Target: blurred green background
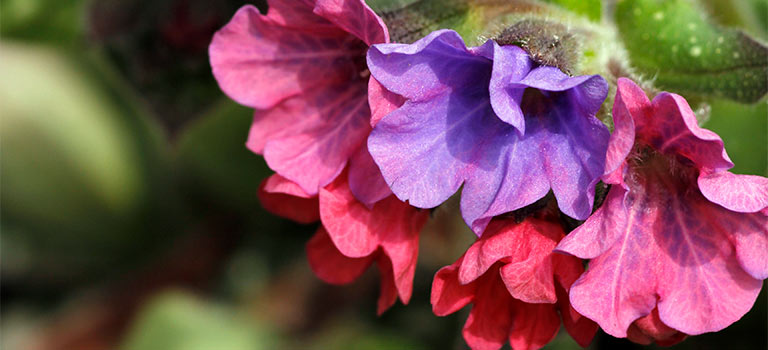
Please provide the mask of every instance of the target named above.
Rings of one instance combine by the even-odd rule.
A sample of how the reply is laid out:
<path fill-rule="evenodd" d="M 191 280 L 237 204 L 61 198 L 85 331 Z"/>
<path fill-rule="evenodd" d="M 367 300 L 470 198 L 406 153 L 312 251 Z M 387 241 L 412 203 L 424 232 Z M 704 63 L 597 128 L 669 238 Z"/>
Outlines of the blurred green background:
<path fill-rule="evenodd" d="M 374 269 L 350 286 L 330 286 L 315 279 L 304 258 L 304 244 L 315 231 L 315 225 L 301 226 L 262 211 L 255 196 L 259 183 L 270 174 L 262 159 L 244 148 L 252 111 L 230 101 L 219 90 L 210 73 L 206 48 L 214 31 L 221 27 L 245 1 L 167 0 L 1 0 L 0 5 L 0 157 L 2 254 L 0 346 L 4 349 L 92 349 L 157 350 L 208 349 L 465 349 L 460 330 L 468 309 L 445 318 L 432 315 L 429 303 L 430 280 L 439 267 L 452 263 L 473 240 L 449 207 L 436 212 L 423 234 L 412 302 L 406 307 L 398 304 L 379 318 L 374 314 L 379 281 Z M 720 133 L 735 164 L 734 172 L 765 175 L 768 170 L 768 105 L 764 101 L 750 106 L 718 99 L 709 104 L 706 127 Z M 681 349 L 766 348 L 767 311 L 765 289 L 754 309 L 740 321 L 722 332 L 694 337 L 675 347 Z M 765 41 L 765 18 L 742 9 L 738 3 L 707 2 L 712 18 L 724 25 L 740 27 Z M 643 348 L 600 333 L 590 349 Z M 563 333 L 547 348 L 570 349 L 579 347 Z M 264 10 L 264 0 L 255 3 Z"/>

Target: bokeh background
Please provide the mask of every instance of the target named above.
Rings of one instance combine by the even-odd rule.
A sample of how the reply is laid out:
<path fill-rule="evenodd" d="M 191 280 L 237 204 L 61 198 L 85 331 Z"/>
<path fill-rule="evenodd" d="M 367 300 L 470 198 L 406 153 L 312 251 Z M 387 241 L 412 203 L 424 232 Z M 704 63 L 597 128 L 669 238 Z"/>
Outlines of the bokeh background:
<path fill-rule="evenodd" d="M 160 350 L 249 349 L 464 349 L 460 331 L 468 310 L 446 317 L 434 317 L 428 302 L 432 274 L 458 257 L 473 239 L 450 204 L 436 211 L 422 236 L 413 299 L 408 307 L 398 304 L 378 318 L 374 312 L 379 280 L 374 268 L 350 286 L 330 286 L 312 275 L 305 258 L 304 245 L 317 227 L 298 225 L 266 213 L 255 198 L 259 183 L 270 174 L 262 158 L 244 148 L 252 111 L 233 103 L 220 92 L 210 73 L 206 48 L 214 31 L 222 26 L 245 1 L 229 0 L 0 0 L 0 144 L 1 220 L 0 348 L 9 350 L 86 349 Z M 721 134 L 738 173 L 768 175 L 768 104 L 743 105 L 722 100 L 711 103 L 706 127 Z M 722 332 L 693 337 L 674 347 L 678 349 L 767 349 L 768 314 L 765 288 L 754 308 L 743 319 Z M 705 1 L 714 21 L 746 30 L 764 41 L 768 30 L 768 4 L 764 14 L 749 12 L 738 1 Z M 643 348 L 599 333 L 590 349 Z M 547 348 L 572 349 L 579 347 L 563 333 Z M 254 2 L 265 10 L 264 1 Z"/>

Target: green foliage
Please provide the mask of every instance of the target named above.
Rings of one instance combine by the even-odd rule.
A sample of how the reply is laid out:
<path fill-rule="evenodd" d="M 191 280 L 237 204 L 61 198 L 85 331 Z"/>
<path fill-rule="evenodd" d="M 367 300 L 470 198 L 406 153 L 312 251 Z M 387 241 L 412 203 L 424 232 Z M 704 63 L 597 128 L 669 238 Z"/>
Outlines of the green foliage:
<path fill-rule="evenodd" d="M 390 11 L 402 8 L 420 0 L 367 0 L 366 2 L 373 10 L 379 14 L 386 11 Z"/>
<path fill-rule="evenodd" d="M 543 0 L 543 1 L 555 4 L 560 6 L 575 13 L 585 16 L 591 20 L 598 22 L 601 20 L 602 10 L 602 0 Z"/>
<path fill-rule="evenodd" d="M 274 348 L 267 331 L 251 320 L 228 309 L 203 302 L 189 295 L 178 292 L 169 292 L 158 297 L 147 305 L 129 333 L 121 349 L 128 350 L 253 350 Z"/>
<path fill-rule="evenodd" d="M 768 48 L 739 31 L 720 27 L 709 22 L 704 16 L 703 11 L 690 1 L 680 0 L 669 1 L 649 0 L 624 0 L 617 5 L 615 19 L 624 42 L 629 52 L 632 64 L 642 73 L 655 80 L 656 85 L 660 88 L 688 95 L 708 97 L 723 97 L 743 102 L 755 102 L 768 92 Z"/>

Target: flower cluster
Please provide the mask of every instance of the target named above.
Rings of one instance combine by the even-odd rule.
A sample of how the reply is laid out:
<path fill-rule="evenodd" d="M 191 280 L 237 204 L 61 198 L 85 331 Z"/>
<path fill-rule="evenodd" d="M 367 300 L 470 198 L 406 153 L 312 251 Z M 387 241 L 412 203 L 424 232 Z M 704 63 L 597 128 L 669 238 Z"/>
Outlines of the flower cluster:
<path fill-rule="evenodd" d="M 434 277 L 431 299 L 434 313 L 442 317 L 473 303 L 462 335 L 474 349 L 499 349 L 507 340 L 514 349 L 540 348 L 553 339 L 561 325 L 583 346 L 588 345 L 599 327 L 611 335 L 643 343 L 675 344 L 688 336 L 721 330 L 741 318 L 752 306 L 768 273 L 768 178 L 729 173 L 732 165 L 717 134 L 699 127 L 690 106 L 681 96 L 664 92 L 652 99 L 630 79 L 619 78 L 612 110 L 614 133 L 596 117 L 608 96 L 609 83 L 598 75 L 571 76 L 554 67 L 540 64 L 520 47 L 489 40 L 478 47 L 467 47 L 457 31 L 439 29 L 410 44 L 390 43 L 386 24 L 361 0 L 272 0 L 265 16 L 252 6 L 244 6 L 214 37 L 209 50 L 213 73 L 223 91 L 237 102 L 256 109 L 246 147 L 263 157 L 276 174 L 265 180 L 258 195 L 265 209 L 301 223 L 322 222 L 307 246 L 308 263 L 319 277 L 330 283 L 351 283 L 375 262 L 381 275 L 380 314 L 398 299 L 407 304 L 411 295 L 421 231 L 433 209 L 461 190 L 460 208 L 463 219 L 478 238 L 455 263 L 439 270 Z M 595 209 L 595 187 L 602 181 L 609 189 L 603 203 Z M 567 235 L 561 215 L 585 222 Z"/>

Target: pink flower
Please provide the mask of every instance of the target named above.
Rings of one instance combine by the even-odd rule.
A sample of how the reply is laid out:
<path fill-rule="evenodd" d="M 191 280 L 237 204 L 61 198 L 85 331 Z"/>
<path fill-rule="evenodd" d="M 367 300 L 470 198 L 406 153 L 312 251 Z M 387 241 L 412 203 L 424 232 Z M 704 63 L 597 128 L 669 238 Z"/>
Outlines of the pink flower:
<path fill-rule="evenodd" d="M 378 264 L 381 280 L 381 291 L 378 303 L 378 313 L 380 314 L 393 305 L 398 296 L 405 305 L 410 300 L 418 253 L 418 243 L 419 233 L 428 218 L 428 212 L 410 206 L 400 201 L 393 195 L 378 202 L 370 209 L 354 198 L 346 182 L 346 177 L 344 173 L 331 184 L 322 189 L 319 194 L 320 215 L 323 225 L 307 245 L 307 252 L 310 265 L 317 275 L 328 283 L 343 284 L 351 282 L 366 270 L 374 261 Z"/>
<path fill-rule="evenodd" d="M 433 282 L 431 299 L 434 313 L 441 317 L 457 311 L 469 303 L 474 303 L 463 331 L 464 339 L 472 349 L 500 349 L 508 339 L 512 349 L 536 349 L 544 346 L 555 337 L 560 327 L 559 311 L 567 330 L 581 346 L 587 346 L 597 330 L 597 325 L 574 311 L 568 303 L 567 291 L 583 270 L 581 261 L 573 257 L 553 253 L 556 244 L 565 235 L 560 225 L 542 219 L 528 218 L 518 224 L 512 219 L 496 219 L 491 222 L 481 237 L 453 265 L 447 266 L 438 271 Z"/>
<path fill-rule="evenodd" d="M 656 332 L 651 338 L 659 340 L 662 333 L 675 340 L 673 330 L 692 335 L 721 330 L 742 317 L 754 304 L 764 279 L 768 276 L 768 218 L 765 209 L 768 205 L 768 179 L 757 176 L 731 174 L 728 170 L 733 166 L 724 149 L 722 141 L 715 133 L 699 127 L 691 108 L 681 96 L 662 92 L 651 102 L 640 88 L 628 79 L 619 79 L 617 96 L 613 109 L 615 132 L 610 138 L 603 181 L 612 185 L 604 203 L 583 225 L 572 232 L 558 245 L 558 250 L 591 260 L 587 271 L 571 288 L 570 299 L 575 309 L 596 322 L 611 336 L 639 339 L 630 326 L 634 322 L 646 335 Z"/>
<path fill-rule="evenodd" d="M 247 145 L 253 152 L 264 155 L 267 164 L 281 176 L 295 183 L 308 195 L 316 195 L 320 188 L 330 183 L 350 164 L 350 186 L 357 197 L 369 205 L 390 194 L 382 178 L 366 176 L 377 171 L 364 146 L 365 140 L 371 130 L 367 93 L 369 76 L 365 61 L 365 53 L 371 44 L 388 42 L 388 32 L 381 19 L 361 0 L 270 0 L 268 15 L 261 15 L 255 7 L 248 5 L 241 8 L 227 25 L 216 33 L 209 48 L 210 60 L 214 75 L 224 93 L 239 103 L 256 109 Z"/>

